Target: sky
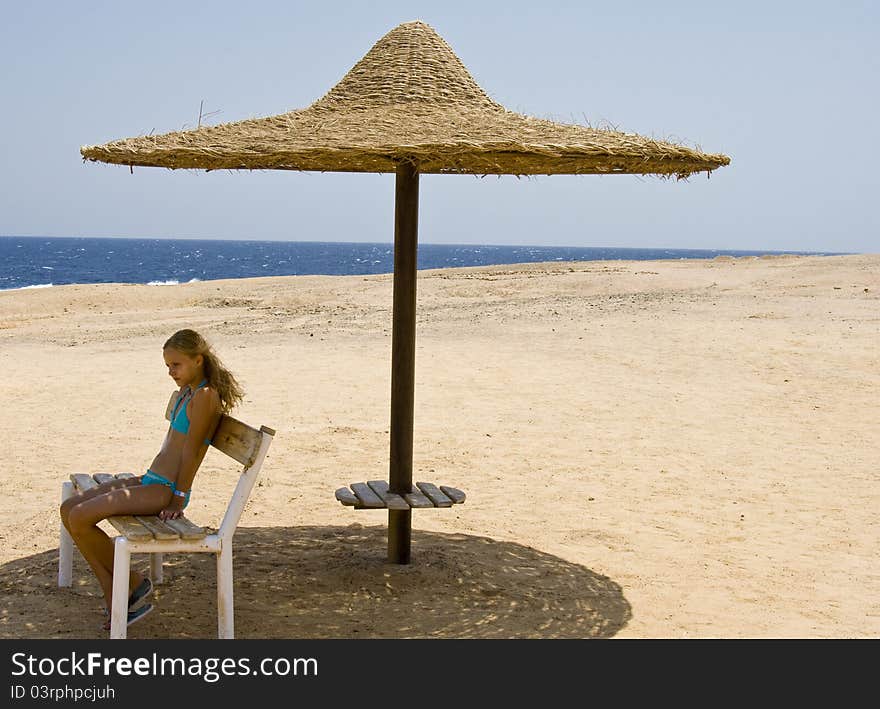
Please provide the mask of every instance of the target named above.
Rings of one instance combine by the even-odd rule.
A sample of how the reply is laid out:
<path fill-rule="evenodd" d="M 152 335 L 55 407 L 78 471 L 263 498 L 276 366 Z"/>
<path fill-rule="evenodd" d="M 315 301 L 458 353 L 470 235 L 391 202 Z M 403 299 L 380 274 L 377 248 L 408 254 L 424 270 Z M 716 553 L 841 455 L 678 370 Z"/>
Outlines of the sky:
<path fill-rule="evenodd" d="M 422 243 L 702 249 L 784 250 L 880 253 L 877 166 L 880 162 L 880 4 L 872 0 L 708 2 L 704 0 L 542 2 L 492 1 L 250 2 L 4 1 L 0 31 L 0 235 L 393 242 L 394 175 L 271 171 L 205 171 L 129 168 L 82 161 L 80 147 L 128 137 L 195 127 L 200 116 L 210 125 L 303 109 L 327 93 L 382 36 L 403 22 L 422 20 L 439 33 L 490 97 L 513 111 L 562 122 L 606 126 L 730 156 L 731 165 L 681 181 L 634 175 L 503 177 L 428 175 L 421 176 L 419 239 Z"/>

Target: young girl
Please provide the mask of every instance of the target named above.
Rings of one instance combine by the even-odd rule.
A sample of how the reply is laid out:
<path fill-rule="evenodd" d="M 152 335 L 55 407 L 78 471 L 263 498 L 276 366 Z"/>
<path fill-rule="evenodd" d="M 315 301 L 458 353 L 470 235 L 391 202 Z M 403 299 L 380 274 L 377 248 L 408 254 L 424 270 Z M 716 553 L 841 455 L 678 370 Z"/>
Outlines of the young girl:
<path fill-rule="evenodd" d="M 157 515 L 164 520 L 178 519 L 189 502 L 193 479 L 205 455 L 221 415 L 230 411 L 243 397 L 243 391 L 233 375 L 224 367 L 212 348 L 200 334 L 190 329 L 183 329 L 171 336 L 163 345 L 163 356 L 170 376 L 181 388 L 171 418 L 171 423 L 160 450 L 145 475 L 124 479 L 116 479 L 76 494 L 62 503 L 60 511 L 63 524 L 95 573 L 101 586 L 109 613 L 111 604 L 114 549 L 110 537 L 97 526 L 100 521 L 115 515 Z M 134 623 L 152 610 L 152 604 L 137 605 L 152 592 L 152 582 L 132 569 L 129 580 L 128 624 Z M 109 619 L 103 627 L 109 630 Z"/>

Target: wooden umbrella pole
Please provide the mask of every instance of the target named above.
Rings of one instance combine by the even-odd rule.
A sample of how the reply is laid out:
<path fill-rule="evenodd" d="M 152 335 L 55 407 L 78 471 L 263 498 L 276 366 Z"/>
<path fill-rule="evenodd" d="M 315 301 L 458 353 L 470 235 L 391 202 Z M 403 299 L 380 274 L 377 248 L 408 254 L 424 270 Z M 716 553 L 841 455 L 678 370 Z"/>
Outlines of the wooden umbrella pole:
<path fill-rule="evenodd" d="M 397 166 L 395 201 L 392 354 L 389 491 L 402 495 L 410 492 L 412 484 L 415 363 L 417 252 L 419 172 L 413 163 L 402 163 Z M 410 563 L 411 527 L 411 511 L 389 510 L 388 537 L 388 559 L 390 563 L 405 564 Z"/>

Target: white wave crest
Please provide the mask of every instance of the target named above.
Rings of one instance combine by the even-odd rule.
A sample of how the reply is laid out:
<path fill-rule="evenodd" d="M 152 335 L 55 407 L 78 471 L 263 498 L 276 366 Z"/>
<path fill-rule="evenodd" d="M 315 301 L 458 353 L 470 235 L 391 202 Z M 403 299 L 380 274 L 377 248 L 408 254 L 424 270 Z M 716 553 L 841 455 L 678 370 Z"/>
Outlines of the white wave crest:
<path fill-rule="evenodd" d="M 147 285 L 156 286 L 167 286 L 180 285 L 180 281 L 175 279 L 169 279 L 171 280 L 160 281 L 156 280 L 148 282 Z M 193 278 L 186 282 L 189 283 L 194 283 L 202 281 L 198 278 Z"/>
<path fill-rule="evenodd" d="M 54 284 L 51 283 L 47 284 L 41 284 L 24 286 L 15 288 L 1 289 L 0 290 L 5 291 L 10 291 L 32 289 L 36 289 L 53 287 Z"/>

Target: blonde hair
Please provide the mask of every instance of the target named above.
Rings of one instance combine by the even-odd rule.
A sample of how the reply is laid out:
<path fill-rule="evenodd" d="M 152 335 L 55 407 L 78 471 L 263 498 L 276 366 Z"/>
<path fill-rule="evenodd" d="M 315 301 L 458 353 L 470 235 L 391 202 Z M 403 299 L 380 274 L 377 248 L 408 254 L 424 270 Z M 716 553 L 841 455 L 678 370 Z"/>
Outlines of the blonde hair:
<path fill-rule="evenodd" d="M 174 333 L 163 345 L 163 349 L 171 348 L 193 358 L 197 355 L 202 355 L 203 359 L 204 376 L 208 381 L 209 386 L 218 393 L 221 403 L 222 412 L 227 413 L 243 399 L 244 391 L 230 371 L 226 369 L 212 347 L 202 335 L 192 329 L 183 329 Z"/>

